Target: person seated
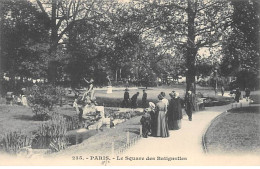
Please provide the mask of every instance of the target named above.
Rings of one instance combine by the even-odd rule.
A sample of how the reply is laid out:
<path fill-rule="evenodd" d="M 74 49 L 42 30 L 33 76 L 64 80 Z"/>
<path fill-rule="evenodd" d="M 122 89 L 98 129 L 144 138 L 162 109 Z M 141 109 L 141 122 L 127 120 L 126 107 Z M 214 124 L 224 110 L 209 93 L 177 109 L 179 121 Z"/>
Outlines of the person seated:
<path fill-rule="evenodd" d="M 147 107 L 144 111 L 145 113 L 142 117 L 140 121 L 142 125 L 142 134 L 144 138 L 147 138 L 149 133 L 150 133 L 151 129 L 151 117 L 149 113 L 149 109 Z"/>

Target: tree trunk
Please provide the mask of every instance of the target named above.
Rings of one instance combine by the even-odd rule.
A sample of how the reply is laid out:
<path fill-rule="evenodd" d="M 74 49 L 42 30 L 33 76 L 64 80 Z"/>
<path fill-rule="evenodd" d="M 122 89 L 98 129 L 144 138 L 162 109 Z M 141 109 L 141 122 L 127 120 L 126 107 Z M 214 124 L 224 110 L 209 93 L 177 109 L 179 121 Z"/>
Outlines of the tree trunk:
<path fill-rule="evenodd" d="M 54 60 L 56 51 L 57 50 L 57 46 L 58 30 L 56 24 L 56 20 L 57 4 L 57 0 L 52 0 L 52 8 L 51 25 L 51 31 L 50 44 L 50 48 L 49 52 L 50 58 L 48 65 L 48 81 L 53 84 L 55 84 L 57 80 L 57 65 L 59 65 L 55 62 L 58 62 Z"/>
<path fill-rule="evenodd" d="M 198 50 L 196 46 L 195 45 L 195 27 L 194 22 L 196 13 L 193 11 L 192 6 L 193 6 L 189 0 L 188 2 L 188 6 L 187 10 L 188 18 L 188 40 L 187 44 L 186 63 L 187 69 L 186 80 L 186 91 L 187 91 L 191 90 L 194 94 L 195 92 L 195 87 L 192 85 L 195 85 L 195 74 L 196 76 L 195 61 L 196 55 Z"/>

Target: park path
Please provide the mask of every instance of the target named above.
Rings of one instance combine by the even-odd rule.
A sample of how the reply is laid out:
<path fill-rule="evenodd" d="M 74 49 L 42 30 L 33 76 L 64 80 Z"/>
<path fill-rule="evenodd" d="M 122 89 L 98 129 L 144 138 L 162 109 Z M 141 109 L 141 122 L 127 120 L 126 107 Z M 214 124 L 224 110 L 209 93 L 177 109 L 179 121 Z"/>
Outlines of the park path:
<path fill-rule="evenodd" d="M 222 113 L 232 108 L 232 104 L 228 105 L 210 107 L 206 107 L 205 110 L 197 112 L 193 114 L 193 120 L 189 122 L 187 115 L 184 115 L 182 121 L 182 128 L 179 130 L 170 130 L 170 137 L 166 138 L 153 137 L 143 138 L 137 143 L 125 152 L 122 156 L 137 157 L 154 157 L 157 159 L 157 157 L 175 157 L 188 158 L 185 160 L 177 160 L 172 161 L 158 160 L 148 160 L 142 161 L 138 160 L 134 161 L 134 165 L 171 165 L 175 164 L 178 165 L 187 165 L 187 160 L 189 164 L 196 165 L 204 165 L 200 163 L 203 161 L 210 162 L 206 160 L 208 155 L 204 153 L 202 141 L 202 137 L 208 127 L 213 119 Z M 234 103 L 233 107 L 240 107 L 242 102 L 242 106 L 248 106 L 248 102 L 244 99 L 238 103 Z M 121 164 L 131 164 L 131 161 L 125 161 Z"/>

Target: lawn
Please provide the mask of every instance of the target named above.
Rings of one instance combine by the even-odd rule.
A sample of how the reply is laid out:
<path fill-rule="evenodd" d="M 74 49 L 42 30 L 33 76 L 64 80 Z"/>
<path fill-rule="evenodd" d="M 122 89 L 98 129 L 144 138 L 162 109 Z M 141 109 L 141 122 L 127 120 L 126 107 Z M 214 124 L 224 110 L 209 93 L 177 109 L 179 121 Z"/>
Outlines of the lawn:
<path fill-rule="evenodd" d="M 260 107 L 254 106 L 256 107 L 248 107 L 233 109 L 221 115 L 216 119 L 213 122 L 208 129 L 205 135 L 205 140 L 207 149 L 210 154 L 238 154 L 236 155 L 243 154 L 255 154 L 260 155 L 260 115 L 259 111 Z"/>
<path fill-rule="evenodd" d="M 24 106 L 12 105 L 14 106 L 6 105 L 2 104 L 1 106 L 0 104 L 0 141 L 6 132 L 7 133 L 11 131 L 21 131 L 21 133 L 28 135 L 29 135 L 39 127 L 43 122 L 39 121 L 34 121 L 32 118 L 33 114 L 30 108 L 22 107 Z"/>

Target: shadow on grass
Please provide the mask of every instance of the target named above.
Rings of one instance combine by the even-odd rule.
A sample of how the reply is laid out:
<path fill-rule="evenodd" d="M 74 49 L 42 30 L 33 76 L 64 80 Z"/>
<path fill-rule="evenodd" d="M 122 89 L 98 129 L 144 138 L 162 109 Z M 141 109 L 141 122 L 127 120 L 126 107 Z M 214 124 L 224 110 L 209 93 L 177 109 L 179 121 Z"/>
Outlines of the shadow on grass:
<path fill-rule="evenodd" d="M 14 118 L 14 119 L 28 121 L 34 121 L 33 116 L 27 115 L 16 115 L 12 117 Z"/>
<path fill-rule="evenodd" d="M 233 113 L 255 113 L 259 114 L 260 112 L 260 107 L 258 106 L 251 106 L 249 107 L 236 108 L 229 110 L 228 111 L 228 112 Z"/>

